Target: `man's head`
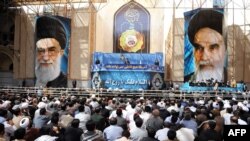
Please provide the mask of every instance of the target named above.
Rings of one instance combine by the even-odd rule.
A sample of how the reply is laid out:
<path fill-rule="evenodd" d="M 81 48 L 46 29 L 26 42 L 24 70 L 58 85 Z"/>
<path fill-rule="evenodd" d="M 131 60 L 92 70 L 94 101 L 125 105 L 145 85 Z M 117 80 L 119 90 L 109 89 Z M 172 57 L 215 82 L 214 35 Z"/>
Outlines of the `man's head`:
<path fill-rule="evenodd" d="M 199 30 L 195 35 L 194 44 L 195 42 L 195 53 L 194 51 L 195 59 L 196 63 L 200 70 L 212 70 L 216 68 L 223 68 L 224 66 L 225 49 L 225 44 L 223 38 L 220 33 L 210 28 L 208 28 L 206 27 Z"/>
<path fill-rule="evenodd" d="M 223 14 L 217 11 L 210 9 L 204 9 L 206 10 L 201 10 L 196 14 L 193 16 L 191 20 L 189 25 L 188 32 L 189 39 L 191 43 L 194 47 L 194 54 L 197 72 L 196 79 L 196 81 L 207 80 L 212 78 L 216 80 L 222 80 L 223 78 L 223 73 L 225 54 L 226 49 L 224 40 L 222 34 L 222 26 Z"/>
<path fill-rule="evenodd" d="M 61 21 L 55 17 L 46 16 L 42 16 L 37 19 L 36 24 L 36 35 L 37 33 L 36 39 L 37 37 L 36 44 L 36 69 L 35 71 L 38 81 L 44 84 L 58 77 L 60 73 L 61 57 L 63 53 L 63 49 L 65 48 L 66 44 L 66 36 L 65 29 Z"/>

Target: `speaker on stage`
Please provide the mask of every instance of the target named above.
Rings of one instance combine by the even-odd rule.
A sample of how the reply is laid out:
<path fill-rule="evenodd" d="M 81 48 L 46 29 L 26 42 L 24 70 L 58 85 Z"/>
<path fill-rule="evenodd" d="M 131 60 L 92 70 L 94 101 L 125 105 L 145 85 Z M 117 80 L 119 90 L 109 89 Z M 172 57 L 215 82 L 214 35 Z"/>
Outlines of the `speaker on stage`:
<path fill-rule="evenodd" d="M 128 58 L 125 58 L 125 63 L 126 65 L 130 64 L 130 62 Z"/>
<path fill-rule="evenodd" d="M 96 65 L 100 64 L 100 60 L 97 58 L 95 62 Z"/>
<path fill-rule="evenodd" d="M 158 66 L 161 64 L 159 64 L 159 60 L 157 58 L 154 63 L 157 67 Z"/>
<path fill-rule="evenodd" d="M 120 58 L 124 63 L 125 64 L 127 65 L 131 63 L 130 62 L 128 58 L 126 58 L 122 53 L 120 57 Z"/>

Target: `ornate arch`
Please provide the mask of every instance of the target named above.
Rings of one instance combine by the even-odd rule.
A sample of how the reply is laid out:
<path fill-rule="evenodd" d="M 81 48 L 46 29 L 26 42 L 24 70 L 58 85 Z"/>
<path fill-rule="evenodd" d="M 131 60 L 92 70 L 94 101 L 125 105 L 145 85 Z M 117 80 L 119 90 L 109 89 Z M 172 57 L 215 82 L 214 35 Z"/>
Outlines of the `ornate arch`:
<path fill-rule="evenodd" d="M 130 1 L 130 2 L 124 5 L 117 10 L 114 16 L 114 36 L 113 51 L 114 53 L 129 52 L 138 52 L 149 53 L 150 49 L 150 14 L 146 8 L 145 8 L 140 4 L 134 1 Z"/>
<path fill-rule="evenodd" d="M 11 69 L 9 67 L 12 66 L 12 69 L 11 70 L 13 70 L 13 56 L 11 52 L 11 51 L 6 50 L 2 49 L 0 49 L 0 58 L 2 59 L 0 59 L 2 62 L 0 64 L 1 65 L 0 68 L 3 68 L 0 70 L 4 69 L 2 70 L 9 70 Z M 6 64 L 7 66 L 8 68 L 6 68 Z"/>

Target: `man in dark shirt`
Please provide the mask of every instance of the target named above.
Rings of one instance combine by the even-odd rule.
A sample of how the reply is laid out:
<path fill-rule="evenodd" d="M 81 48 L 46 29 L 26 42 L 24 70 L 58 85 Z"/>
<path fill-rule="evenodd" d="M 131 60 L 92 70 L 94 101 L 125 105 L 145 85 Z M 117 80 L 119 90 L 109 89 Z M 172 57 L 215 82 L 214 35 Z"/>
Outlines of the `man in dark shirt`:
<path fill-rule="evenodd" d="M 65 135 L 64 137 L 65 141 L 79 141 L 81 140 L 81 136 L 83 133 L 83 131 L 80 127 L 79 129 L 80 120 L 78 119 L 73 119 L 73 120 L 70 127 L 67 127 L 65 131 Z"/>

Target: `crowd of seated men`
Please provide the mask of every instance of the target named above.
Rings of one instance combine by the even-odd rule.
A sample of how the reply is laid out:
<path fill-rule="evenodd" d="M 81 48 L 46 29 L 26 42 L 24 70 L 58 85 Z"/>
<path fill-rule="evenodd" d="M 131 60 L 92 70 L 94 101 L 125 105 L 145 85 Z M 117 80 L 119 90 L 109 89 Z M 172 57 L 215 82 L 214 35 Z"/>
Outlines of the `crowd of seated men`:
<path fill-rule="evenodd" d="M 12 95 L 9 93 L 0 93 L 0 141 L 90 141 L 159 141 L 169 141 L 169 139 L 173 141 L 197 141 L 210 140 L 223 141 L 224 125 L 250 125 L 250 104 L 248 100 L 241 102 L 234 98 L 228 99 L 220 97 L 202 98 L 191 98 L 185 99 L 141 97 L 128 98 L 124 97 L 95 97 L 95 95 L 88 96 L 84 96 L 63 94 L 59 96 L 54 96 L 44 93 L 41 96 L 29 94 Z"/>

